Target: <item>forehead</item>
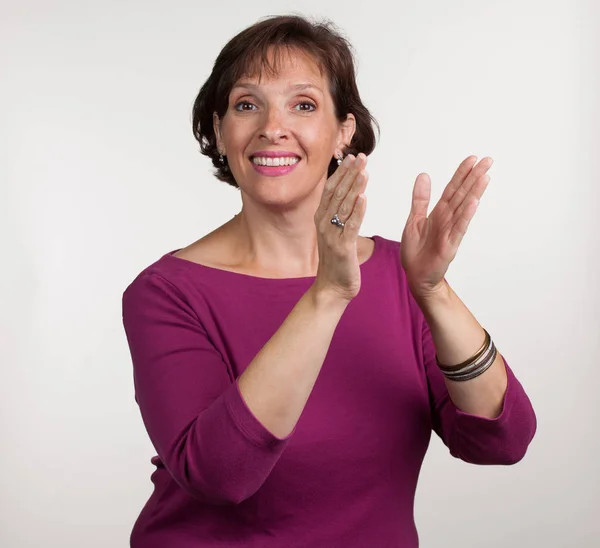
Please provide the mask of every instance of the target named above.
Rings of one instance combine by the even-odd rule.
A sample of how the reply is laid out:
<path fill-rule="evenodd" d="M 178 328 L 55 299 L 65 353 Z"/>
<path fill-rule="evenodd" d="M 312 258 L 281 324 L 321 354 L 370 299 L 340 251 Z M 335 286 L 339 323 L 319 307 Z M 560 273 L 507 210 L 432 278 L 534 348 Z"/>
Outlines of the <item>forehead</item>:
<path fill-rule="evenodd" d="M 283 47 L 277 48 L 271 47 L 264 52 L 257 53 L 247 64 L 247 70 L 236 80 L 234 87 L 244 83 L 251 83 L 255 85 L 278 83 L 293 83 L 300 82 L 313 84 L 319 87 L 324 86 L 326 79 L 326 74 L 316 59 L 308 53 L 302 50 Z"/>

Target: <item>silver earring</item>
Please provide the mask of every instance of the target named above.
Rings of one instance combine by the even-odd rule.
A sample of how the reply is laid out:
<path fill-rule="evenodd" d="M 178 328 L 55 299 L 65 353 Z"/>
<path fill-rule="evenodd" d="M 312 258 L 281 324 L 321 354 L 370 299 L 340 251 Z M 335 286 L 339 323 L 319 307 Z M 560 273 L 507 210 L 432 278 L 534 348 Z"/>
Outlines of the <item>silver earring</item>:
<path fill-rule="evenodd" d="M 220 154 L 219 157 L 219 161 L 223 166 L 225 162 L 224 163 L 224 158 L 223 154 Z"/>
<path fill-rule="evenodd" d="M 338 155 L 337 162 L 337 163 L 339 167 L 342 163 L 343 159 L 343 155 L 341 153 Z"/>

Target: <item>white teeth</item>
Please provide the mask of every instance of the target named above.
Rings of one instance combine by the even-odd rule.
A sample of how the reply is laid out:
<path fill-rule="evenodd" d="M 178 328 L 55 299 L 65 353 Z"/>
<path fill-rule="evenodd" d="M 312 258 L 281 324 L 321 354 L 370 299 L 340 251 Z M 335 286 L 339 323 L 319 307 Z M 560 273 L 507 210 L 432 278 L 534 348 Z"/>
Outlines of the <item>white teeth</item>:
<path fill-rule="evenodd" d="M 258 156 L 252 158 L 253 163 L 257 165 L 266 166 L 270 166 L 277 167 L 275 166 L 293 165 L 300 160 L 296 157 L 276 157 L 274 158 L 270 157 L 266 157 Z"/>

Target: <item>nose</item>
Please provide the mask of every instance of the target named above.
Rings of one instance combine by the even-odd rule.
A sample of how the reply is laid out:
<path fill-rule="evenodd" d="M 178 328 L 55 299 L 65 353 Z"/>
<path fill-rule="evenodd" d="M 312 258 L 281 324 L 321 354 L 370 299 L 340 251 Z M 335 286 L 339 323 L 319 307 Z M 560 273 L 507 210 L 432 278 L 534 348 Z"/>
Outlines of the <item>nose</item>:
<path fill-rule="evenodd" d="M 260 131 L 260 138 L 267 141 L 275 142 L 288 137 L 288 130 L 286 124 L 285 114 L 279 109 L 275 107 L 271 107 L 264 110 L 262 117 Z"/>

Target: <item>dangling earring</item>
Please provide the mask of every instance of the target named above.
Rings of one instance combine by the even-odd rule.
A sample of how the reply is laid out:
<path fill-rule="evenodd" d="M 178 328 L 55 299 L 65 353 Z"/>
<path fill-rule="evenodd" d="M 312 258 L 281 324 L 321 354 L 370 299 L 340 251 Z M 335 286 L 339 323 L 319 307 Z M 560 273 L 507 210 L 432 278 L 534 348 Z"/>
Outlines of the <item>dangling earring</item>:
<path fill-rule="evenodd" d="M 222 165 L 224 165 L 225 161 L 224 163 L 224 158 L 223 154 L 220 154 L 219 156 L 219 160 Z"/>
<path fill-rule="evenodd" d="M 339 167 L 342 163 L 343 159 L 343 154 L 341 153 L 340 152 L 337 159 L 337 163 Z"/>

